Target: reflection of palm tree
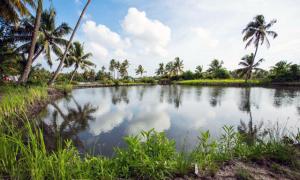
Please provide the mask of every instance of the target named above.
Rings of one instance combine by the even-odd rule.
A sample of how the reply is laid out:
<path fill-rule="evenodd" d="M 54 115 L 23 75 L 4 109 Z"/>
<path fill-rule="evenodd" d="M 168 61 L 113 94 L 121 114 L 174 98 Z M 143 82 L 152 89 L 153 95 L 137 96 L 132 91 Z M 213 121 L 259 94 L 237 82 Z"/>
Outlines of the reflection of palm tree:
<path fill-rule="evenodd" d="M 274 98 L 274 99 L 273 103 L 275 107 L 280 107 L 284 104 L 288 104 L 292 103 L 295 97 L 297 97 L 297 90 L 295 89 L 275 89 Z"/>
<path fill-rule="evenodd" d="M 216 87 L 213 88 L 209 90 L 211 90 L 210 93 L 211 98 L 210 99 L 210 103 L 212 107 L 216 107 L 217 104 L 221 105 L 221 101 L 222 97 L 224 94 L 224 88 Z"/>
<path fill-rule="evenodd" d="M 266 131 L 261 131 L 262 125 L 263 127 L 263 122 L 259 123 L 259 125 L 253 125 L 253 121 L 251 107 L 251 88 L 245 88 L 245 89 L 241 91 L 241 102 L 239 108 L 242 111 L 246 111 L 249 115 L 249 121 L 247 125 L 246 124 L 245 122 L 241 120 L 240 123 L 240 125 L 238 127 L 238 132 L 242 135 L 243 139 L 248 145 L 252 145 L 258 140 L 260 140 L 260 138 L 266 135 Z"/>
<path fill-rule="evenodd" d="M 146 92 L 146 87 L 144 86 L 138 86 L 142 89 L 139 89 L 139 101 L 143 101 L 142 100 L 144 96 L 145 90 Z"/>
<path fill-rule="evenodd" d="M 109 89 L 111 90 L 112 98 L 112 103 L 115 105 L 119 103 L 124 102 L 127 104 L 129 103 L 128 92 L 128 88 L 126 87 L 120 87 L 116 86 L 116 87 Z"/>
<path fill-rule="evenodd" d="M 97 109 L 90 104 L 86 104 L 82 106 L 80 106 L 76 100 L 72 97 L 74 103 L 75 103 L 76 107 L 72 108 L 68 107 L 67 109 L 67 113 L 65 113 L 54 103 L 52 103 L 52 105 L 55 109 L 55 110 L 52 114 L 52 123 L 48 128 L 48 129 L 52 129 L 48 133 L 49 136 L 54 136 L 54 140 L 56 144 L 62 140 L 64 141 L 69 139 L 73 140 L 76 145 L 80 145 L 81 141 L 79 140 L 78 133 L 84 131 L 88 126 L 88 122 L 93 120 L 95 119 L 93 115 L 92 115 Z M 58 126 L 58 116 L 59 114 L 62 119 L 62 123 Z"/>

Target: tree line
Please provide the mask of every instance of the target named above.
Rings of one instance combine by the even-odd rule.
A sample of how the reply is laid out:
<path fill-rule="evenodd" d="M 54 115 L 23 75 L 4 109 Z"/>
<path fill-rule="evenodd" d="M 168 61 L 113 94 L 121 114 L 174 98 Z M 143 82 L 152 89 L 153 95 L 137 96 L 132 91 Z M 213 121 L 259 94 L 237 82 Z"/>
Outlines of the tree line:
<path fill-rule="evenodd" d="M 14 76 L 19 75 L 18 83 L 23 84 L 30 82 L 40 81 L 44 82 L 48 80 L 48 84 L 52 84 L 57 80 L 66 82 L 79 81 L 112 80 L 129 80 L 134 78 L 129 76 L 128 69 L 131 63 L 127 59 L 120 61 L 112 59 L 107 68 L 103 66 L 97 73 L 93 68 L 96 66 L 91 60 L 92 54 L 85 51 L 83 44 L 77 41 L 73 42 L 73 38 L 85 12 L 91 1 L 88 0 L 82 12 L 74 29 L 64 22 L 58 25 L 56 22 L 56 13 L 55 8 L 43 9 L 43 0 L 18 0 L 14 1 L 6 0 L 0 0 L 0 77 L 3 81 L 4 76 Z M 184 72 L 184 64 L 182 59 L 178 57 L 167 63 L 159 63 L 155 73 L 155 79 L 162 79 L 176 80 L 185 79 L 215 79 L 238 78 L 244 78 L 246 82 L 250 79 L 258 79 L 267 78 L 273 81 L 296 81 L 300 80 L 300 66 L 284 60 L 277 63 L 269 70 L 265 70 L 259 67 L 265 60 L 256 56 L 260 46 L 265 44 L 269 49 L 270 45 L 270 40 L 275 38 L 279 35 L 271 29 L 277 21 L 273 20 L 266 22 L 264 15 L 257 15 L 246 26 L 242 31 L 246 49 L 251 46 L 254 46 L 254 52 L 243 56 L 240 61 L 236 70 L 230 71 L 225 68 L 223 60 L 213 59 L 205 72 L 202 65 L 197 65 L 194 71 L 188 70 Z M 58 64 L 54 72 L 47 71 L 38 64 L 33 66 L 36 60 L 43 56 L 43 61 L 44 59 L 51 68 L 53 65 L 53 53 Z M 134 72 L 142 79 L 147 72 L 142 65 L 138 65 Z M 61 73 L 62 69 L 71 68 L 71 73 Z M 30 13 L 30 8 L 35 11 L 35 16 Z M 66 39 L 69 35 L 70 39 Z M 84 72 L 79 73 L 80 70 Z"/>

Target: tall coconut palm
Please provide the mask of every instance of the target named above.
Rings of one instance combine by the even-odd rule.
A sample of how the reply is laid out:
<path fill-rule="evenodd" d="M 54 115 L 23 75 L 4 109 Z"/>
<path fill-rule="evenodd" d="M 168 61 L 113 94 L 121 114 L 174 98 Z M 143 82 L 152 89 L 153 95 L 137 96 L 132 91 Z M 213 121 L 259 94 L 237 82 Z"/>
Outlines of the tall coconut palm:
<path fill-rule="evenodd" d="M 79 68 L 85 70 L 92 66 L 94 66 L 96 65 L 89 60 L 89 58 L 93 55 L 90 53 L 85 54 L 84 51 L 84 46 L 79 42 L 74 42 L 72 47 L 69 50 L 69 54 L 66 66 L 69 67 L 74 65 L 75 68 L 74 69 L 71 76 L 70 83 L 71 83 L 73 79 L 75 74 Z"/>
<path fill-rule="evenodd" d="M 41 22 L 39 33 L 37 40 L 34 56 L 32 60 L 34 62 L 43 52 L 50 66 L 52 65 L 51 52 L 53 52 L 58 57 L 62 55 L 61 47 L 66 46 L 67 42 L 63 37 L 70 33 L 71 29 L 66 22 L 61 24 L 62 25 L 56 26 L 56 22 L 55 20 L 56 16 L 56 12 L 52 7 L 42 13 Z M 28 53 L 31 45 L 31 40 L 32 34 L 27 32 L 34 30 L 34 16 L 23 20 L 19 29 L 14 32 L 12 36 L 12 40 L 23 43 L 23 44 L 16 49 L 17 52 L 22 53 Z"/>
<path fill-rule="evenodd" d="M 0 0 L 0 17 L 1 17 L 6 21 L 15 23 L 19 21 L 20 20 L 20 16 L 29 15 L 30 13 L 27 6 L 28 5 L 32 7 L 35 7 L 35 0 Z"/>
<path fill-rule="evenodd" d="M 43 11 L 43 0 L 38 0 L 38 5 L 36 11 L 36 16 L 34 25 L 34 29 L 33 31 L 31 44 L 30 51 L 29 51 L 27 63 L 24 70 L 22 75 L 21 76 L 19 80 L 19 83 L 26 83 L 28 79 L 28 78 L 31 68 L 33 60 L 34 52 L 35 52 L 35 48 L 39 31 L 40 27 L 42 11 Z"/>
<path fill-rule="evenodd" d="M 250 55 L 246 55 L 240 60 L 242 60 L 239 64 L 239 65 L 244 67 L 237 69 L 237 73 L 242 77 L 245 76 L 245 80 L 247 83 L 247 80 L 251 78 L 253 69 L 254 70 L 259 70 L 261 69 L 257 67 L 261 64 L 260 63 L 264 61 L 264 59 L 261 59 L 254 63 L 254 55 L 252 52 Z"/>
<path fill-rule="evenodd" d="M 139 75 L 140 73 L 141 77 L 142 77 L 145 72 L 146 74 L 146 72 L 143 67 L 142 65 L 139 65 L 137 69 L 136 70 L 136 75 Z"/>
<path fill-rule="evenodd" d="M 164 67 L 164 63 L 160 63 L 159 66 L 160 67 L 156 70 L 156 74 L 159 76 L 160 76 L 164 75 L 165 71 Z"/>
<path fill-rule="evenodd" d="M 180 75 L 183 71 L 183 66 L 184 68 L 183 61 L 178 57 L 176 57 L 173 64 L 174 71 L 176 76 Z"/>
<path fill-rule="evenodd" d="M 84 15 L 86 11 L 89 4 L 90 4 L 91 0 L 87 0 L 87 2 L 81 13 L 81 14 L 78 20 L 74 29 L 74 30 L 71 35 L 68 43 L 66 48 L 59 65 L 56 70 L 53 76 L 48 83 L 50 85 L 52 85 L 58 76 L 59 72 L 60 72 L 62 67 L 63 67 L 65 59 L 66 59 L 68 53 L 68 49 L 69 49 L 72 43 L 72 41 L 77 30 Z"/>
<path fill-rule="evenodd" d="M 255 58 L 258 50 L 259 45 L 262 45 L 265 41 L 268 48 L 270 47 L 270 43 L 268 37 L 269 36 L 271 36 L 273 39 L 277 37 L 278 34 L 274 31 L 271 31 L 270 28 L 278 21 L 276 20 L 271 20 L 268 24 L 265 20 L 264 16 L 262 15 L 258 15 L 254 17 L 253 21 L 250 22 L 242 32 L 244 34 L 243 41 L 247 41 L 245 48 L 246 48 L 252 44 L 253 44 L 255 48 L 255 52 L 253 56 L 253 63 L 255 62 Z"/>

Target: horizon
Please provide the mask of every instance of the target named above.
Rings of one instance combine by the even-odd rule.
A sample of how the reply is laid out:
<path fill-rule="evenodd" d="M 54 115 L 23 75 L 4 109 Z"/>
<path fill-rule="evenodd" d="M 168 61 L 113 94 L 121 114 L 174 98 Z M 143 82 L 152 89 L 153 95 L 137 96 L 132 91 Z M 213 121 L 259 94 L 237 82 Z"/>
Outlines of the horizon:
<path fill-rule="evenodd" d="M 268 22 L 273 19 L 277 19 L 277 23 L 271 28 L 279 34 L 275 39 L 270 39 L 271 47 L 267 48 L 264 44 L 259 48 L 257 57 L 266 59 L 261 65 L 263 69 L 268 69 L 280 60 L 300 64 L 300 54 L 298 50 L 300 46 L 300 21 L 296 21 L 300 14 L 297 9 L 300 3 L 291 0 L 285 1 L 258 0 L 254 2 L 249 0 L 241 2 L 234 0 L 216 3 L 212 1 L 202 0 L 189 0 L 182 2 L 178 0 L 172 1 L 155 0 L 150 2 L 145 1 L 113 0 L 106 0 L 102 1 L 92 1 L 76 36 L 74 40 L 84 42 L 86 51 L 93 53 L 92 61 L 98 66 L 94 69 L 98 71 L 103 65 L 107 68 L 111 59 L 122 61 L 128 59 L 130 63 L 129 74 L 135 75 L 134 71 L 140 64 L 144 66 L 148 76 L 153 75 L 161 61 L 165 64 L 179 56 L 184 62 L 184 70 L 195 70 L 196 66 L 201 65 L 206 69 L 213 59 L 218 59 L 224 61 L 224 66 L 229 70 L 237 69 L 240 59 L 245 55 L 253 52 L 253 46 L 245 50 L 245 43 L 242 39 L 242 30 L 256 15 L 263 14 Z M 52 3 L 48 3 L 43 7 L 46 9 L 53 5 L 57 12 L 57 23 L 66 22 L 73 28 L 85 1 L 79 0 L 73 0 L 63 3 L 58 0 L 53 0 Z M 54 71 L 58 63 L 55 61 L 51 70 L 41 56 L 37 62 L 50 71 Z"/>

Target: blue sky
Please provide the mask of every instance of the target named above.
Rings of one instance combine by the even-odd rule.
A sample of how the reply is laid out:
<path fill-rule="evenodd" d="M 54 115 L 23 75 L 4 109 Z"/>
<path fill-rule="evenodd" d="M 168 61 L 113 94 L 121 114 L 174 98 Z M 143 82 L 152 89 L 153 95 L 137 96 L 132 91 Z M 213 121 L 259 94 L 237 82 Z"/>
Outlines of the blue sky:
<path fill-rule="evenodd" d="M 100 69 L 102 65 L 108 66 L 110 59 L 114 58 L 118 60 L 128 59 L 131 63 L 130 73 L 134 76 L 134 69 L 140 64 L 144 65 L 149 75 L 152 75 L 160 62 L 166 63 L 178 56 L 184 60 L 185 69 L 194 70 L 197 65 L 203 65 L 205 69 L 212 59 L 216 58 L 224 61 L 225 66 L 229 69 L 234 69 L 238 68 L 238 62 L 242 56 L 252 52 L 254 48 L 244 49 L 245 44 L 242 40 L 242 36 L 241 31 L 250 20 L 257 14 L 264 14 L 267 21 L 275 18 L 279 21 L 274 25 L 273 30 L 277 31 L 279 35 L 275 40 L 271 40 L 271 48 L 267 49 L 265 45 L 259 48 L 258 57 L 266 60 L 262 65 L 263 68 L 268 68 L 276 62 L 280 60 L 288 60 L 296 63 L 300 63 L 300 12 L 298 9 L 300 6 L 300 1 L 290 0 L 229 0 L 225 1 L 215 0 L 92 0 L 85 17 L 75 39 L 84 42 L 87 51 L 91 51 L 94 55 L 92 59 L 97 65 L 97 69 Z M 85 0 L 52 0 L 52 5 L 57 9 L 58 22 L 68 22 L 73 28 L 85 3 Z M 49 7 L 51 3 L 47 2 L 46 7 Z M 41 57 L 39 61 L 45 64 Z"/>

